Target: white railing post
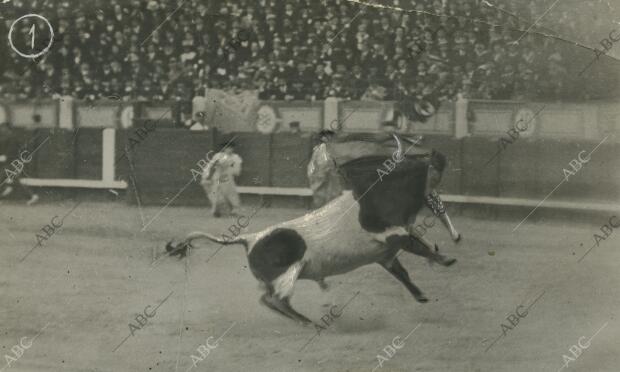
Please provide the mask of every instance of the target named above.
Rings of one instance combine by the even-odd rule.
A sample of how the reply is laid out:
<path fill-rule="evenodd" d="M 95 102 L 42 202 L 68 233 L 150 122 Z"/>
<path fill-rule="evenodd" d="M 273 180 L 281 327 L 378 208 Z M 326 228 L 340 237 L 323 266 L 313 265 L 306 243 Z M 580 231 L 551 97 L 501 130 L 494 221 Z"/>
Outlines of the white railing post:
<path fill-rule="evenodd" d="M 454 132 L 455 138 L 459 139 L 468 136 L 468 123 L 467 116 L 468 104 L 468 100 L 461 95 L 463 94 L 458 94 L 455 103 L 455 130 Z"/>
<path fill-rule="evenodd" d="M 115 129 L 111 128 L 105 128 L 102 133 L 102 180 L 104 183 L 108 183 L 112 184 L 115 180 Z"/>
<path fill-rule="evenodd" d="M 336 131 L 340 130 L 339 115 L 339 99 L 332 97 L 330 97 L 324 100 L 324 111 L 322 129 L 328 129 Z M 329 125 L 333 122 L 334 124 Z"/>
<path fill-rule="evenodd" d="M 75 118 L 74 115 L 74 106 L 75 102 L 73 98 L 69 96 L 63 96 L 58 99 L 58 128 L 71 129 L 75 127 L 79 127 L 79 123 L 74 123 Z"/>

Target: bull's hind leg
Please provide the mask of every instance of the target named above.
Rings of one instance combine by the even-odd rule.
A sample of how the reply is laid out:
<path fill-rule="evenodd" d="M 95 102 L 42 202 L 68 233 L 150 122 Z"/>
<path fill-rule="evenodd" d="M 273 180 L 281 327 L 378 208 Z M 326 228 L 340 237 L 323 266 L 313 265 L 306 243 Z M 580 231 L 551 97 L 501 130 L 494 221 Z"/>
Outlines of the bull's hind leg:
<path fill-rule="evenodd" d="M 274 293 L 272 300 L 275 305 L 288 316 L 304 324 L 311 324 L 312 321 L 292 308 L 290 304 L 290 299 L 293 293 L 293 287 L 303 268 L 304 264 L 300 261 L 292 265 L 281 275 L 273 281 Z"/>
<path fill-rule="evenodd" d="M 277 305 L 276 301 L 273 300 L 273 295 L 271 294 L 266 293 L 262 295 L 260 299 L 260 303 L 264 305 L 275 312 L 279 314 L 289 318 L 295 320 L 295 319 L 291 317 L 281 310 L 280 309 Z"/>
<path fill-rule="evenodd" d="M 291 316 L 295 319 L 302 323 L 302 324 L 307 325 L 313 324 L 313 322 L 302 314 L 298 312 L 294 309 L 292 307 L 290 304 L 290 298 L 287 297 L 282 299 L 278 299 L 279 303 L 279 304 L 286 314 Z"/>
<path fill-rule="evenodd" d="M 292 320 L 297 321 L 305 325 L 312 324 L 312 321 L 292 308 L 290 304 L 290 299 L 287 297 L 283 298 L 279 298 L 276 294 L 272 292 L 273 293 L 266 293 L 261 297 L 260 301 L 261 303 L 277 313 L 286 317 Z"/>
<path fill-rule="evenodd" d="M 261 297 L 260 302 L 267 307 L 275 312 L 288 318 L 299 322 L 305 325 L 312 324 L 312 321 L 292 308 L 290 304 L 290 297 L 286 297 L 282 298 L 275 293 L 273 289 L 269 289 L 268 293 L 266 293 Z"/>
<path fill-rule="evenodd" d="M 248 256 L 248 260 L 252 271 L 257 278 L 267 285 L 267 293 L 261 298 L 261 302 L 271 309 L 289 318 L 305 324 L 313 323 L 308 319 L 293 309 L 290 304 L 290 297 L 292 296 L 294 284 L 302 271 L 304 264 L 303 257 L 306 250 L 305 242 L 298 232 L 291 229 L 278 228 L 262 238 L 252 247 Z"/>
<path fill-rule="evenodd" d="M 421 291 L 411 280 L 408 273 L 405 269 L 400 262 L 396 256 L 391 262 L 384 262 L 380 263 L 383 267 L 406 287 L 418 302 L 423 303 L 429 302 L 428 299 Z"/>

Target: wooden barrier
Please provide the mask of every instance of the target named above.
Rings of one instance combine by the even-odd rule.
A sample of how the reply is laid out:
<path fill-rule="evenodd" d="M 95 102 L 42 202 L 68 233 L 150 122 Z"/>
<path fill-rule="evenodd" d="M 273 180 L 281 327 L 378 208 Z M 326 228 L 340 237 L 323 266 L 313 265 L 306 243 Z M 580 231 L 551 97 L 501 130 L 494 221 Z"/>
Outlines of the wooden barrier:
<path fill-rule="evenodd" d="M 41 128 L 34 132 L 26 126 L 17 128 L 19 141 L 25 142 L 37 135 L 39 143 L 49 136 L 49 143 L 42 147 L 25 169 L 27 176 L 25 183 L 41 187 L 129 188 L 132 195 L 136 189 L 147 204 L 165 204 L 182 189 L 178 204 L 206 203 L 203 189 L 192 178 L 191 169 L 197 169 L 197 162 L 219 143 L 236 135 L 237 151 L 244 160 L 242 176 L 237 180 L 243 192 L 258 194 L 275 194 L 308 196 L 306 168 L 311 153 L 312 135 L 306 132 L 301 134 L 244 132 L 223 134 L 216 130 L 199 132 L 159 127 L 132 147 L 129 159 L 119 160 L 125 147 L 135 141 L 137 128 L 119 129 L 119 110 L 129 103 L 101 105 L 107 119 L 104 127 L 81 125 L 80 131 Z M 536 110 L 545 104 L 525 104 L 518 102 L 486 102 L 474 101 L 471 106 L 473 120 L 469 123 L 470 136 L 459 139 L 454 138 L 451 126 L 451 108 L 446 104 L 442 115 L 437 115 L 425 132 L 425 146 L 436 148 L 447 156 L 449 161 L 441 186 L 441 193 L 465 198 L 463 202 L 474 200 L 498 204 L 540 201 L 560 183 L 564 176 L 563 170 L 582 150 L 591 151 L 609 134 L 618 133 L 620 110 L 609 103 L 567 104 L 549 104 L 541 113 L 531 132 L 512 139 L 507 133 L 519 111 L 525 107 Z M 617 205 L 620 198 L 620 172 L 616 166 L 620 153 L 619 136 L 609 136 L 597 149 L 588 163 L 549 197 L 550 205 Z M 343 130 L 355 131 L 374 126 L 389 103 L 339 102 L 339 116 L 351 114 Z M 311 128 L 313 120 L 322 120 L 324 109 L 318 103 L 297 107 L 294 101 L 278 106 L 296 118 L 305 118 L 305 128 Z M 33 111 L 22 104 L 3 104 L 10 116 L 16 113 L 25 121 Z M 88 120 L 91 109 L 76 102 L 77 121 Z M 153 109 L 147 116 L 162 117 L 162 112 Z M 567 125 L 565 134 L 561 126 L 564 121 Z M 136 202 L 134 195 L 128 200 Z M 501 144 L 501 137 L 508 141 Z"/>
<path fill-rule="evenodd" d="M 48 127 L 49 128 L 58 126 L 59 116 L 59 102 L 51 99 L 44 99 L 46 100 L 30 101 L 26 101 L 6 102 L 2 105 L 7 109 L 7 121 L 11 123 L 14 127 L 35 128 L 35 123 L 33 119 L 34 115 L 41 115 L 41 123 L 36 126 L 38 128 Z"/>
<path fill-rule="evenodd" d="M 620 105 L 615 102 L 562 103 L 469 100 L 469 109 L 471 116 L 469 123 L 469 133 L 475 136 L 484 137 L 492 137 L 507 136 L 506 132 L 515 126 L 519 113 L 527 112 L 536 114 L 533 120 L 526 122 L 532 129 L 532 134 L 524 133 L 520 137 L 543 138 L 569 141 L 590 140 L 601 140 L 608 134 L 615 134 L 611 141 L 620 142 Z"/>

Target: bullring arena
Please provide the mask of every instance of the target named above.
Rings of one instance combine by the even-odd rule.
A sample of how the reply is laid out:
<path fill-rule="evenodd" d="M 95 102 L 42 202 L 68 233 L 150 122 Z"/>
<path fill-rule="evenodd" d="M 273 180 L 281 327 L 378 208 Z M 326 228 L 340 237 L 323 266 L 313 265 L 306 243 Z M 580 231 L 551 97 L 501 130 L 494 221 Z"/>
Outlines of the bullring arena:
<path fill-rule="evenodd" d="M 156 259 L 163 252 L 162 243 L 181 232 L 207 228 L 214 231 L 225 231 L 232 221 L 209 219 L 201 208 L 169 207 L 143 234 L 137 209 L 122 202 L 84 203 L 66 219 L 62 230 L 20 264 L 19 260 L 32 245 L 32 234 L 51 216 L 72 206 L 50 203 L 25 210 L 17 205 L 3 205 L 3 323 L 2 342 L 4 354 L 23 336 L 31 337 L 50 324 L 13 368 L 20 371 L 152 371 L 186 370 L 192 366 L 191 355 L 201 356 L 196 350 L 211 335 L 210 345 L 233 325 L 217 346 L 196 368 L 221 371 L 236 371 L 250 368 L 258 371 L 371 371 L 379 362 L 377 355 L 400 334 L 402 339 L 417 326 L 404 345 L 381 369 L 389 371 L 496 371 L 559 370 L 569 349 L 582 335 L 588 337 L 608 323 L 573 366 L 579 370 L 615 371 L 617 362 L 617 310 L 619 302 L 614 289 L 620 276 L 613 267 L 619 258 L 615 233 L 578 263 L 598 225 L 566 218 L 557 221 L 552 215 L 527 223 L 517 239 L 511 232 L 515 219 L 460 215 L 454 217 L 466 237 L 456 248 L 444 232 L 429 231 L 446 253 L 460 260 L 451 268 L 430 267 L 424 259 L 406 254 L 400 256 L 413 277 L 431 298 L 429 304 L 417 304 L 401 285 L 377 265 L 364 267 L 349 274 L 328 279 L 331 289 L 322 293 L 314 283 L 299 281 L 293 304 L 318 323 L 334 304 L 341 305 L 359 293 L 333 322 L 315 338 L 316 331 L 283 319 L 258 304 L 259 291 L 240 246 L 227 246 L 212 257 L 219 247 L 214 243 L 195 250 L 185 262 L 172 258 Z M 301 214 L 300 209 L 271 208 L 258 212 L 248 228 L 258 229 Z M 170 298 L 157 311 L 155 316 L 113 353 L 114 348 L 129 334 L 129 323 L 137 324 L 134 318 L 147 305 L 156 305 L 172 292 Z M 506 319 L 521 303 L 527 306 L 543 293 L 538 302 L 529 309 L 528 315 L 486 352 L 487 346 L 503 333 L 500 324 L 511 325 Z M 156 214 L 159 208 L 147 207 L 144 214 Z"/>
<path fill-rule="evenodd" d="M 418 371 L 423 372 L 618 371 L 620 363 L 619 272 L 620 197 L 619 14 L 616 4 L 603 2 L 519 0 L 505 4 L 488 0 L 431 1 L 358 0 L 295 1 L 142 0 L 12 1 L 0 3 L 0 247 L 0 372 L 102 371 Z M 371 245 L 349 250 L 322 244 L 324 263 L 337 262 L 390 245 L 390 238 L 403 236 L 438 247 L 423 257 L 400 250 L 397 257 L 426 297 L 413 295 L 379 259 L 349 272 L 313 282 L 292 277 L 300 262 L 277 262 L 299 246 L 277 250 L 262 234 L 248 246 L 201 241 L 186 245 L 188 233 L 200 230 L 229 241 L 320 210 L 324 203 L 333 221 L 316 229 L 317 236 L 328 230 L 344 242 L 361 229 L 376 235 Z M 345 165 L 379 158 L 384 168 L 364 169 L 380 177 L 347 208 L 323 198 L 332 188 L 347 195 L 356 183 L 341 172 Z M 243 160 L 219 171 L 232 177 L 218 191 L 234 209 L 235 189 L 242 201 L 236 215 L 214 208 L 205 191 L 218 157 L 230 161 L 229 148 Z M 314 323 L 293 322 L 282 309 L 260 298 L 273 285 L 283 292 L 295 283 L 291 305 Z M 373 231 L 362 217 L 380 219 L 393 210 L 388 202 L 361 207 L 369 199 L 382 199 L 418 205 L 413 213 L 386 220 L 398 222 Z M 248 257 L 257 251 L 285 272 L 269 283 Z M 461 237 L 458 242 L 441 223 L 447 215 L 427 199 L 436 190 Z M 425 168 L 421 179 L 402 173 L 409 160 Z M 424 154 L 400 158 L 392 141 Z M 392 186 L 411 176 L 419 191 Z M 335 155 L 336 144 L 342 145 L 351 163 Z M 432 161 L 446 158 L 445 168 Z"/>

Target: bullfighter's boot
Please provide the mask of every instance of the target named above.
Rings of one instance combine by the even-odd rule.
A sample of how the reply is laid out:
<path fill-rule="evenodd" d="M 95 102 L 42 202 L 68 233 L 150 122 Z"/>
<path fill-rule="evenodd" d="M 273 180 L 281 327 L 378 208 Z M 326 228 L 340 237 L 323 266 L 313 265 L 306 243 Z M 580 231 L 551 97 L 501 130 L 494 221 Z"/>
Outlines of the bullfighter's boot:
<path fill-rule="evenodd" d="M 437 192 L 433 189 L 425 198 L 426 205 L 440 220 L 450 233 L 452 239 L 456 242 L 460 241 L 461 237 L 460 233 L 457 232 L 452 223 L 448 215 L 445 207 Z"/>

